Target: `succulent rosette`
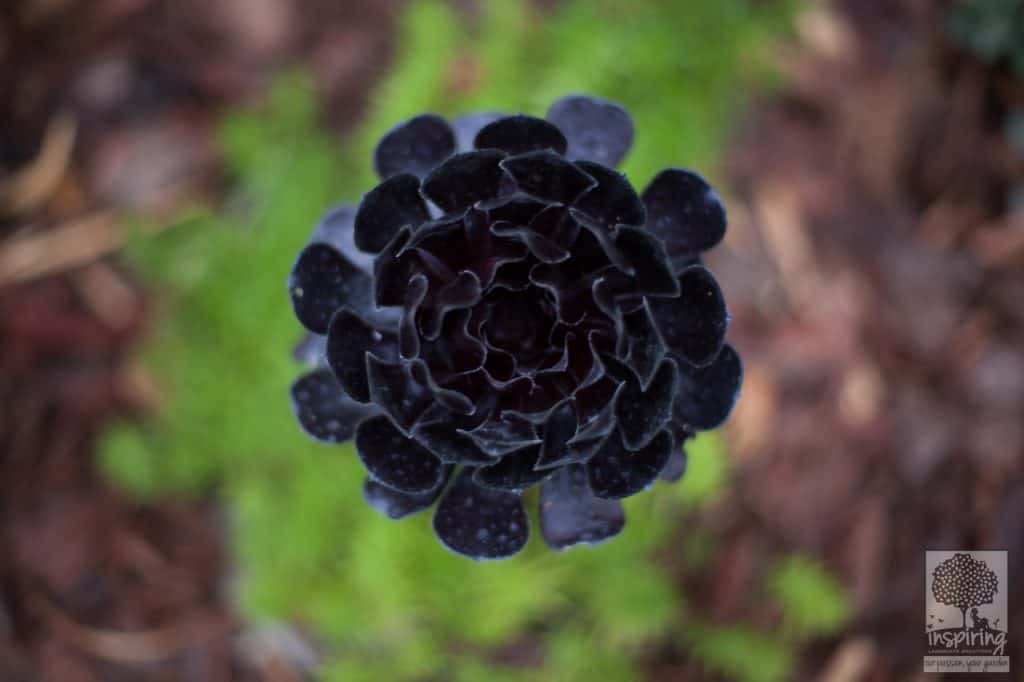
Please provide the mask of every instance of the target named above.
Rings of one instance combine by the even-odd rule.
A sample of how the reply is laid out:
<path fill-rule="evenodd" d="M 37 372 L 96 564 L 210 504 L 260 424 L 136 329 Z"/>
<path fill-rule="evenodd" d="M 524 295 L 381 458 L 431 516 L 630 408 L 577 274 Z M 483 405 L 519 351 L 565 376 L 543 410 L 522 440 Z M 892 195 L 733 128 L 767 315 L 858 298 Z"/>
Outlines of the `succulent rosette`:
<path fill-rule="evenodd" d="M 310 333 L 296 352 L 314 368 L 296 381 L 290 394 L 300 424 L 312 437 L 332 444 L 352 439 L 368 474 L 363 493 L 370 505 L 395 520 L 435 506 L 433 527 L 445 547 L 477 560 L 512 556 L 526 545 L 530 531 L 522 494 L 538 486 L 540 532 L 553 549 L 603 541 L 619 533 L 626 522 L 620 500 L 644 490 L 658 479 L 677 480 L 686 469 L 685 440 L 726 420 L 738 395 L 743 373 L 740 357 L 724 340 L 729 318 L 721 290 L 699 257 L 725 235 L 726 213 L 718 194 L 695 172 L 674 168 L 661 171 L 640 196 L 615 168 L 631 147 L 634 125 L 619 105 L 592 97 L 572 96 L 556 101 L 544 119 L 525 115 L 473 114 L 449 121 L 432 114 L 417 116 L 386 133 L 375 151 L 375 166 L 382 180 L 357 206 L 342 206 L 328 213 L 298 257 L 288 283 L 296 318 Z"/>

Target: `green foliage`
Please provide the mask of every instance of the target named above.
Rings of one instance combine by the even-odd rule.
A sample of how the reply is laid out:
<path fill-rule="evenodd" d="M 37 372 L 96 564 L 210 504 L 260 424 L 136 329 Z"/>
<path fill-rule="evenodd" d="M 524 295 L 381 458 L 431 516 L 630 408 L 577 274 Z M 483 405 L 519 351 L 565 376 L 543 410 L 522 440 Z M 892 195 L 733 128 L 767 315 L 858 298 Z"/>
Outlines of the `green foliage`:
<path fill-rule="evenodd" d="M 954 40 L 986 62 L 995 63 L 1005 60 L 1017 74 L 1024 76 L 1024 0 L 961 0 L 951 7 L 947 19 L 947 31 Z"/>
<path fill-rule="evenodd" d="M 222 210 L 192 210 L 155 237 L 138 234 L 128 257 L 161 296 L 161 314 L 144 355 L 167 395 L 160 418 L 110 430 L 100 460 L 110 476 L 138 495 L 219 489 L 227 503 L 237 564 L 239 604 L 248 619 L 295 619 L 324 637 L 334 654 L 322 673 L 327 680 L 404 680 L 436 678 L 463 680 L 632 680 L 637 648 L 674 630 L 683 617 L 682 598 L 650 558 L 654 549 L 687 537 L 676 525 L 685 509 L 714 499 L 729 477 L 720 441 L 711 434 L 692 443 L 690 467 L 683 484 L 656 488 L 627 502 L 627 530 L 609 544 L 555 554 L 535 540 L 521 556 L 507 562 L 475 564 L 444 551 L 431 532 L 428 513 L 396 524 L 374 513 L 361 499 L 362 468 L 350 446 L 330 447 L 312 443 L 300 433 L 288 403 L 288 386 L 301 370 L 289 357 L 300 331 L 288 304 L 285 281 L 293 260 L 324 210 L 340 200 L 354 201 L 373 184 L 370 161 L 375 139 L 398 121 L 428 109 L 448 115 L 477 108 L 539 113 L 565 92 L 591 92 L 620 100 L 635 114 L 639 137 L 625 169 L 640 186 L 664 165 L 687 165 L 711 172 L 731 117 L 757 74 L 762 39 L 783 24 L 784 7 L 747 0 L 694 3 L 611 0 L 570 0 L 541 24 L 527 1 L 489 3 L 478 25 L 467 28 L 444 1 L 411 2 L 405 13 L 394 72 L 378 87 L 367 121 L 345 142 L 323 131 L 311 85 L 300 75 L 284 76 L 258 111 L 233 112 L 224 118 L 219 137 L 234 189 Z M 752 669 L 714 665 L 741 680 L 759 682 L 786 660 L 748 631 L 705 629 L 693 649 L 717 662 L 731 646 L 763 647 L 770 664 Z M 542 661 L 527 669 L 498 663 L 495 651 L 542 638 Z M 460 91 L 448 81 L 455 60 L 476 62 L 483 81 Z M 702 542 L 705 557 L 714 543 Z"/>
<path fill-rule="evenodd" d="M 692 623 L 687 634 L 693 656 L 702 662 L 707 669 L 733 679 L 749 682 L 780 682 L 791 679 L 795 666 L 794 650 L 786 641 L 743 625 L 717 626 Z"/>
<path fill-rule="evenodd" d="M 796 663 L 796 654 L 802 642 L 815 638 L 835 635 L 848 624 L 852 607 L 846 589 L 820 562 L 800 554 L 793 554 L 782 559 L 769 568 L 764 584 L 766 596 L 778 606 L 782 615 L 782 629 L 770 632 L 761 631 L 742 624 L 711 624 L 703 622 L 699 616 L 691 614 L 683 628 L 684 638 L 693 656 L 709 670 L 733 679 L 749 682 L 781 682 L 792 678 Z"/>
<path fill-rule="evenodd" d="M 848 624 L 851 613 L 851 604 L 845 588 L 820 562 L 801 555 L 792 555 L 779 562 L 769 573 L 766 585 L 769 596 L 782 608 L 786 632 L 798 637 L 826 636 L 835 634 Z"/>

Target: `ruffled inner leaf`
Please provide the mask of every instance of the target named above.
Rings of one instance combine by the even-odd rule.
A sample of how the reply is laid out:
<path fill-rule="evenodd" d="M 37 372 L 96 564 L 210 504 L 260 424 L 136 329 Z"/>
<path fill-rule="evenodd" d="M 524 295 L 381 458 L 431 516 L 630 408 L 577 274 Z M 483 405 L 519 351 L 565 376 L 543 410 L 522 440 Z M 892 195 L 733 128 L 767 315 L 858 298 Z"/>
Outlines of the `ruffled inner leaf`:
<path fill-rule="evenodd" d="M 404 303 L 407 285 L 414 273 L 416 262 L 414 255 L 405 249 L 411 237 L 411 229 L 403 226 L 385 247 L 374 262 L 374 299 L 378 306 L 399 306 Z"/>
<path fill-rule="evenodd" d="M 526 420 L 509 415 L 505 415 L 484 421 L 479 427 L 467 432 L 477 446 L 492 457 L 497 457 L 522 448 L 539 443 L 533 424 Z"/>
<path fill-rule="evenodd" d="M 500 165 L 512 176 L 520 190 L 533 196 L 567 205 L 572 203 L 584 192 L 596 186 L 597 182 L 580 168 L 560 155 L 549 150 L 541 150 L 506 158 Z"/>
<path fill-rule="evenodd" d="M 598 182 L 596 186 L 582 195 L 574 205 L 579 210 L 585 213 L 598 223 L 609 228 L 619 225 L 644 225 L 646 210 L 636 192 L 624 175 L 604 165 L 588 161 L 579 161 L 575 164 Z"/>
<path fill-rule="evenodd" d="M 420 426 L 414 433 L 414 437 L 437 457 L 446 463 L 472 465 L 485 465 L 494 463 L 494 458 L 481 450 L 472 439 L 457 429 L 452 423 L 436 423 Z"/>
<path fill-rule="evenodd" d="M 623 441 L 627 448 L 634 450 L 641 448 L 651 440 L 670 418 L 674 396 L 676 392 L 678 370 L 674 362 L 666 359 L 658 368 L 647 390 L 643 389 L 638 379 L 634 376 L 630 376 L 617 396 L 615 410 Z"/>
<path fill-rule="evenodd" d="M 468 308 L 479 302 L 482 292 L 480 280 L 474 272 L 464 271 L 448 284 L 441 288 L 433 305 L 423 311 L 420 317 L 420 330 L 426 340 L 435 340 L 440 335 L 445 315 L 451 311 Z"/>
<path fill-rule="evenodd" d="M 474 478 L 476 482 L 489 488 L 519 492 L 529 488 L 539 483 L 552 474 L 553 470 L 538 470 L 536 466 L 540 455 L 540 446 L 528 446 L 504 455 L 494 464 L 477 469 Z"/>
<path fill-rule="evenodd" d="M 366 354 L 366 367 L 371 400 L 385 411 L 399 429 L 408 434 L 421 416 L 434 401 L 429 389 L 414 378 L 409 364 L 384 362 L 371 354 Z"/>
<path fill-rule="evenodd" d="M 535 467 L 539 469 L 546 469 L 564 464 L 573 459 L 574 451 L 567 446 L 571 438 L 576 435 L 578 427 L 575 409 L 571 400 L 566 400 L 553 408 L 543 427 L 543 438 L 541 451 Z"/>
<path fill-rule="evenodd" d="M 497 236 L 512 238 L 522 241 L 533 256 L 543 263 L 553 264 L 562 262 L 571 257 L 570 252 L 562 248 L 545 236 L 536 232 L 529 227 L 517 226 L 511 222 L 500 221 L 491 226 L 491 231 Z"/>
<path fill-rule="evenodd" d="M 616 246 L 632 267 L 637 292 L 650 297 L 673 297 L 679 294 L 679 287 L 673 274 L 662 244 L 650 234 L 639 228 L 622 227 L 617 230 L 615 242 Z"/>
<path fill-rule="evenodd" d="M 650 311 L 646 305 L 637 310 L 621 315 L 621 329 L 618 340 L 618 355 L 636 374 L 640 380 L 642 389 L 647 390 L 658 368 L 665 356 L 666 348 L 652 319 Z"/>
<path fill-rule="evenodd" d="M 498 163 L 506 156 L 500 151 L 490 149 L 456 154 L 432 171 L 423 181 L 422 191 L 425 196 L 446 212 L 452 213 L 470 207 L 477 202 L 497 196 L 504 173 Z"/>
<path fill-rule="evenodd" d="M 370 401 L 370 394 L 366 371 L 365 355 L 369 350 L 386 359 L 391 358 L 397 353 L 396 340 L 392 334 L 378 330 L 347 308 L 342 308 L 333 316 L 328 330 L 326 348 L 326 358 L 344 390 L 357 401 L 366 402 Z"/>

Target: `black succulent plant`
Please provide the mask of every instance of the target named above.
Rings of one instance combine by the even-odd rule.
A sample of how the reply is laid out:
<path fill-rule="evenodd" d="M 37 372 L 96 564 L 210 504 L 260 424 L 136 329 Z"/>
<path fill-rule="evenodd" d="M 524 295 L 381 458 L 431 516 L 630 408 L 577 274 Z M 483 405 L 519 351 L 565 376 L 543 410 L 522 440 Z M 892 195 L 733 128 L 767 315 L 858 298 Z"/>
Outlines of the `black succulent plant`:
<path fill-rule="evenodd" d="M 316 368 L 293 384 L 292 399 L 300 423 L 311 436 L 326 442 L 354 441 L 369 475 L 363 491 L 368 503 L 394 520 L 425 509 L 441 498 L 432 521 L 440 540 L 453 551 L 480 560 L 512 556 L 525 546 L 530 531 L 521 493 L 539 484 L 541 534 L 553 549 L 608 540 L 624 527 L 621 499 L 646 489 L 658 478 L 677 480 L 685 469 L 684 441 L 698 431 L 717 427 L 727 418 L 739 392 L 743 370 L 737 353 L 724 342 L 728 316 L 722 293 L 699 256 L 723 238 L 727 219 L 720 198 L 699 175 L 684 169 L 665 169 L 639 197 L 625 177 L 613 169 L 629 150 L 634 132 L 629 115 L 617 104 L 577 95 L 557 101 L 545 118 L 473 114 L 448 122 L 435 115 L 420 115 L 387 132 L 377 147 L 374 163 L 383 181 L 355 207 L 343 206 L 328 214 L 298 258 L 288 282 L 295 314 L 311 333 L 296 352 Z"/>

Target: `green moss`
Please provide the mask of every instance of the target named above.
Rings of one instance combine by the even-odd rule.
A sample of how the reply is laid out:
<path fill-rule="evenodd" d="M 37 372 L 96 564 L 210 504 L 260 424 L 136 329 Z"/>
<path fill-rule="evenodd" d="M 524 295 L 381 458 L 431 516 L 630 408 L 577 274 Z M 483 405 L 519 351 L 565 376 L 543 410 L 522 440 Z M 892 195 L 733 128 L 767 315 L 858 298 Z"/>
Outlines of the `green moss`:
<path fill-rule="evenodd" d="M 788 642 L 772 635 L 741 625 L 719 626 L 691 623 L 688 629 L 688 638 L 692 654 L 706 669 L 723 675 L 728 679 L 741 680 L 745 682 L 781 682 L 792 679 L 795 666 L 794 650 Z"/>
<path fill-rule="evenodd" d="M 780 561 L 770 570 L 766 583 L 767 594 L 782 608 L 786 630 L 793 636 L 806 637 L 834 635 L 845 627 L 850 619 L 852 607 L 846 589 L 820 562 L 802 555 L 792 555 Z"/>

